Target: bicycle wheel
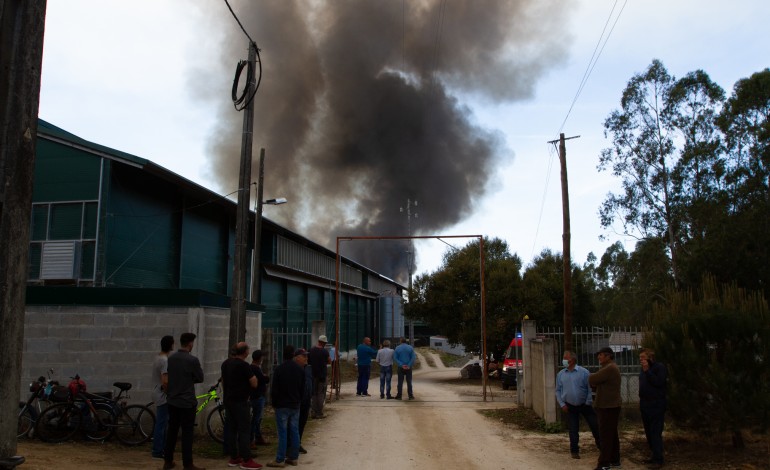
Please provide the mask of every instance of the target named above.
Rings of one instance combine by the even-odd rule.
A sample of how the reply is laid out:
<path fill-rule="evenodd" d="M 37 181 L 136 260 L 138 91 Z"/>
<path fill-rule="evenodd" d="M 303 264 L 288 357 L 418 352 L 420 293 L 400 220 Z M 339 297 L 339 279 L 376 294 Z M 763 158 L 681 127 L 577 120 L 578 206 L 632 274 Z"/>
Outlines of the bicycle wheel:
<path fill-rule="evenodd" d="M 95 413 L 90 412 L 85 415 L 83 419 L 83 426 L 85 430 L 85 434 L 88 439 L 101 442 L 109 439 L 112 434 L 114 429 L 113 425 L 114 421 L 113 409 L 108 403 L 93 403 Z"/>
<path fill-rule="evenodd" d="M 35 423 L 35 421 L 32 410 L 31 408 L 25 405 L 21 411 L 18 417 L 17 432 L 17 438 L 28 437 L 30 429 L 32 429 Z"/>
<path fill-rule="evenodd" d="M 122 410 L 116 419 L 115 435 L 120 442 L 127 445 L 139 445 L 149 440 L 153 434 L 155 423 L 155 417 L 153 412 L 145 406 L 141 405 L 129 405 Z"/>
<path fill-rule="evenodd" d="M 216 408 L 212 409 L 207 418 L 207 430 L 212 439 L 219 443 L 224 443 L 225 416 L 226 414 L 224 405 L 218 405 Z"/>
<path fill-rule="evenodd" d="M 82 419 L 82 413 L 79 407 L 70 403 L 62 403 L 51 406 L 42 412 L 35 425 L 34 432 L 41 440 L 52 443 L 61 442 L 69 439 L 79 429 Z"/>

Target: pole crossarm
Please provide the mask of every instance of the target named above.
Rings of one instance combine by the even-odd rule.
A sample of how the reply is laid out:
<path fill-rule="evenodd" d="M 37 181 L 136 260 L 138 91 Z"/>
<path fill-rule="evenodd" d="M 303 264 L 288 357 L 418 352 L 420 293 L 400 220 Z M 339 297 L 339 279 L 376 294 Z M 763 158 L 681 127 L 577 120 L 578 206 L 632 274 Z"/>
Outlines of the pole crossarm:
<path fill-rule="evenodd" d="M 442 239 L 475 238 L 479 240 L 480 262 L 480 275 L 481 297 L 480 307 L 482 342 L 482 352 L 484 371 L 487 371 L 486 323 L 486 307 L 484 261 L 484 248 L 483 235 L 411 235 L 405 236 L 399 235 L 397 236 L 340 236 L 336 238 L 336 266 L 335 273 L 336 296 L 335 307 L 335 347 L 339 360 L 340 352 L 340 268 L 341 263 L 340 250 L 340 242 L 346 241 L 369 240 L 388 240 L 435 239 L 443 241 Z M 482 391 L 483 401 L 487 402 L 487 395 L 486 372 L 482 374 Z"/>

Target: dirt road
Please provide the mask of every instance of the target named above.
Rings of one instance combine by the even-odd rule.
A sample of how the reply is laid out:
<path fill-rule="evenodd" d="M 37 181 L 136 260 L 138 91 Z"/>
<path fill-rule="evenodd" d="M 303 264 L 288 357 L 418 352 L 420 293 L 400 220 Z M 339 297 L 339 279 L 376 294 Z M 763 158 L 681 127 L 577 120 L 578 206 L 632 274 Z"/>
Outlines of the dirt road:
<path fill-rule="evenodd" d="M 597 451 L 586 445 L 581 461 L 570 459 L 566 434 L 544 435 L 512 431 L 481 415 L 478 410 L 513 406 L 513 393 L 494 388 L 486 403 L 482 400 L 480 387 L 450 386 L 442 383 L 442 379 L 458 377 L 460 370 L 443 368 L 440 359 L 428 361 L 421 357 L 422 368 L 414 373 L 414 401 L 383 400 L 379 399 L 379 380 L 370 381 L 370 397 L 356 397 L 354 383 L 343 383 L 341 398 L 327 404 L 327 419 L 311 422 L 302 443 L 309 453 L 300 456 L 299 465 L 332 470 L 429 469 L 457 468 L 468 469 L 525 469 L 529 470 L 590 469 L 595 466 Z M 150 459 L 147 448 L 132 449 L 114 445 L 102 446 L 79 442 L 53 445 L 34 441 L 20 442 L 19 453 L 28 457 L 21 470 L 104 468 L 161 468 L 162 462 Z M 226 468 L 226 460 L 196 457 L 195 464 L 209 469 Z M 623 468 L 629 470 L 640 468 L 629 462 L 624 462 Z M 269 457 L 263 453 L 256 459 L 264 465 Z M 591 442 L 587 435 L 580 441 Z M 397 381 L 395 375 L 392 382 L 395 389 Z"/>

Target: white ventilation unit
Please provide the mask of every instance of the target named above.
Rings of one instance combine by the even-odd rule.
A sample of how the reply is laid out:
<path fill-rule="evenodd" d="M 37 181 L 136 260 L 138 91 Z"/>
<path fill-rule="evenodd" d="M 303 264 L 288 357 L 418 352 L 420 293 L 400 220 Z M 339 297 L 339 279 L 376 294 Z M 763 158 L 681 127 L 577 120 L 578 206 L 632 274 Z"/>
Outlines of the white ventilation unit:
<path fill-rule="evenodd" d="M 80 270 L 80 255 L 81 241 L 50 241 L 43 243 L 41 265 L 40 279 L 47 280 L 67 280 L 78 279 Z"/>

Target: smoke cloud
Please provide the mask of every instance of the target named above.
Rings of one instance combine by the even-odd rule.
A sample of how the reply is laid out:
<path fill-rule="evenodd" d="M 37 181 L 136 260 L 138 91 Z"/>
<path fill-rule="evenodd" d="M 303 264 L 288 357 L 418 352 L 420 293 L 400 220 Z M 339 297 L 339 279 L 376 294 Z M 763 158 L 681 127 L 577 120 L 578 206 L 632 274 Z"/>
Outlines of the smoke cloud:
<path fill-rule="evenodd" d="M 255 98 L 253 181 L 257 180 L 259 148 L 266 148 L 264 197 L 287 197 L 291 204 L 270 210 L 268 217 L 333 249 L 336 236 L 407 235 L 407 214 L 400 212 L 408 199 L 419 201 L 419 219 L 412 219 L 411 234 L 438 234 L 467 216 L 494 181 L 495 169 L 513 155 L 500 132 L 477 126 L 467 102 L 496 103 L 530 98 L 538 77 L 565 58 L 567 40 L 554 34 L 567 12 L 563 1 L 336 0 L 316 1 L 264 0 L 231 2 L 233 9 L 260 49 L 263 68 L 262 82 Z M 210 138 L 214 176 L 221 187 L 237 188 L 243 116 L 229 102 L 222 105 L 217 127 Z M 342 254 L 395 279 L 406 279 L 406 241 L 379 241 L 347 243 Z M 247 58 L 247 40 L 228 12 L 217 3 L 216 24 L 210 25 L 223 35 L 220 74 L 231 74 L 238 60 Z M 201 78 L 194 86 L 201 91 L 205 85 Z"/>

